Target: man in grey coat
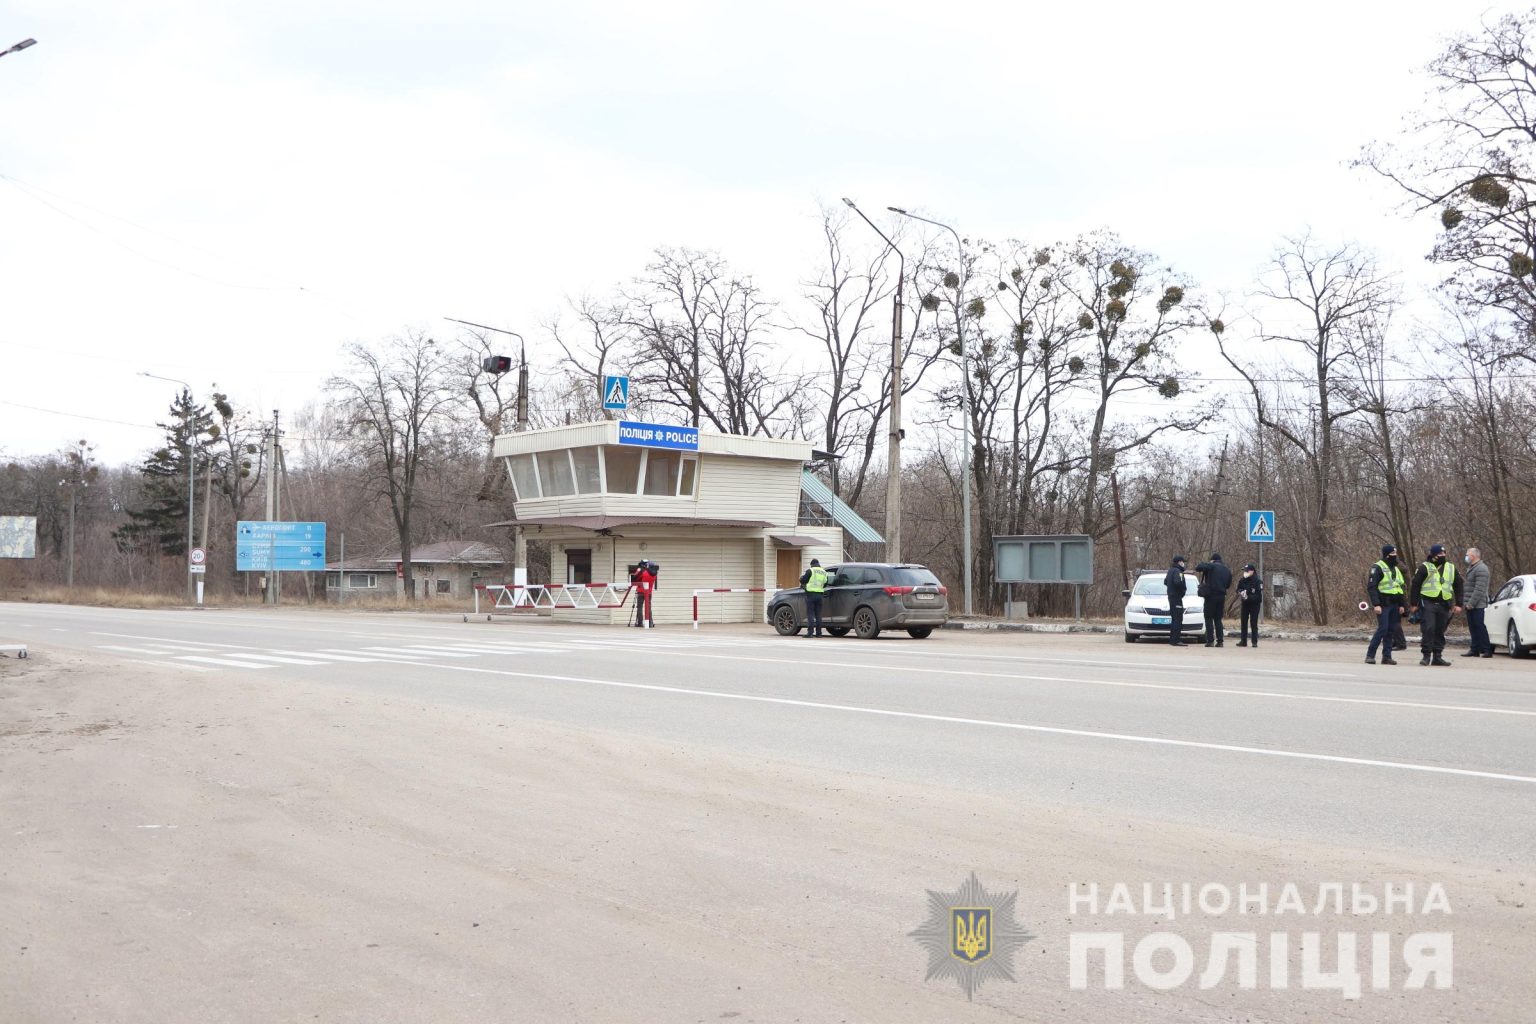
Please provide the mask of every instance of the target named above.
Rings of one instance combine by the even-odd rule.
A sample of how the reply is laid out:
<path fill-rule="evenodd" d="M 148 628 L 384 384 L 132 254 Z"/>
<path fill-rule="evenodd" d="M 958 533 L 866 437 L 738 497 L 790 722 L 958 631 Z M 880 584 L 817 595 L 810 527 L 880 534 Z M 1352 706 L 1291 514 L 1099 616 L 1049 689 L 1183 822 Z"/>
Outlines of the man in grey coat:
<path fill-rule="evenodd" d="M 1493 657 L 1493 649 L 1485 622 L 1485 615 L 1490 593 L 1490 571 L 1481 557 L 1479 549 L 1474 547 L 1467 550 L 1464 560 L 1468 566 L 1465 576 L 1464 604 L 1470 636 L 1470 650 L 1462 657 Z"/>

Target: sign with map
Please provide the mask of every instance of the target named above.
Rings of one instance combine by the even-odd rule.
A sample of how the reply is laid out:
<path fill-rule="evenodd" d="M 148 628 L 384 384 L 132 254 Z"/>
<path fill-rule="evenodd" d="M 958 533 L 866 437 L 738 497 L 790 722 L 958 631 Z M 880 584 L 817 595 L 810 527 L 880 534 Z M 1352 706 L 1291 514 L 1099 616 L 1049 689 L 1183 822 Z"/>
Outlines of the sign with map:
<path fill-rule="evenodd" d="M 0 558 L 27 559 L 36 558 L 37 519 L 31 516 L 0 516 Z"/>

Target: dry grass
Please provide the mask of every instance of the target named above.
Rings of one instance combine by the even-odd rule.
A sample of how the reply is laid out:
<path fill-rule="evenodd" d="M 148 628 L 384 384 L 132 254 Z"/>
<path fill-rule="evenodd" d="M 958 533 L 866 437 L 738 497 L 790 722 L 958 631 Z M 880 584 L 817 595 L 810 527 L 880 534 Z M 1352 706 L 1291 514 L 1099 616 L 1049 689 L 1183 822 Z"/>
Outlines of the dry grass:
<path fill-rule="evenodd" d="M 185 604 L 185 597 L 159 593 L 100 587 L 81 587 L 69 588 L 57 585 L 35 585 L 0 592 L 0 599 L 28 603 L 47 603 L 70 604 L 104 607 L 150 609 L 173 607 Z"/>

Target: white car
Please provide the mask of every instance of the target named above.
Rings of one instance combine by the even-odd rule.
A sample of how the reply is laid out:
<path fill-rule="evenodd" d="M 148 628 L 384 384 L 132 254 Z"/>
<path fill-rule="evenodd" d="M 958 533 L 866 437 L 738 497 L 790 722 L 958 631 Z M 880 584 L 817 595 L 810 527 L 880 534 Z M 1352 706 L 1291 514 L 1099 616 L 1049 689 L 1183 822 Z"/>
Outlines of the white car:
<path fill-rule="evenodd" d="M 1493 595 L 1485 614 L 1485 623 L 1492 643 L 1504 645 L 1512 656 L 1525 657 L 1536 645 L 1536 575 L 1524 575 L 1511 578 Z"/>
<path fill-rule="evenodd" d="M 1142 635 L 1167 639 L 1170 630 L 1171 612 L 1165 584 L 1166 571 L 1150 571 L 1139 574 L 1132 589 L 1121 591 L 1127 599 L 1124 614 L 1124 635 L 1127 643 L 1133 643 Z M 1181 633 L 1185 640 L 1202 637 L 1204 631 L 1203 600 L 1197 596 L 1199 584 L 1198 577 L 1192 573 L 1185 573 L 1186 593 L 1181 603 L 1184 613 Z"/>

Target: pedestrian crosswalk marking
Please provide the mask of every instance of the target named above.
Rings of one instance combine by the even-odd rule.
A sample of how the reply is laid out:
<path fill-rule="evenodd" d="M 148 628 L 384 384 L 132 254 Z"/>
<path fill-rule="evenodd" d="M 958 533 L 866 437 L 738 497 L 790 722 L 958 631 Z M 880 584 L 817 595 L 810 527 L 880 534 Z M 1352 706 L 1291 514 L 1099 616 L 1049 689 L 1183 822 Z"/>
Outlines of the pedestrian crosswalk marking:
<path fill-rule="evenodd" d="M 281 664 L 311 666 L 325 664 L 324 661 L 281 656 L 250 652 L 242 652 L 239 658 Z"/>
<path fill-rule="evenodd" d="M 249 661 L 242 661 L 231 658 L 220 658 L 191 655 L 180 655 L 179 660 L 203 663 L 224 667 L 251 669 L 268 669 L 277 667 L 276 665 Z"/>

